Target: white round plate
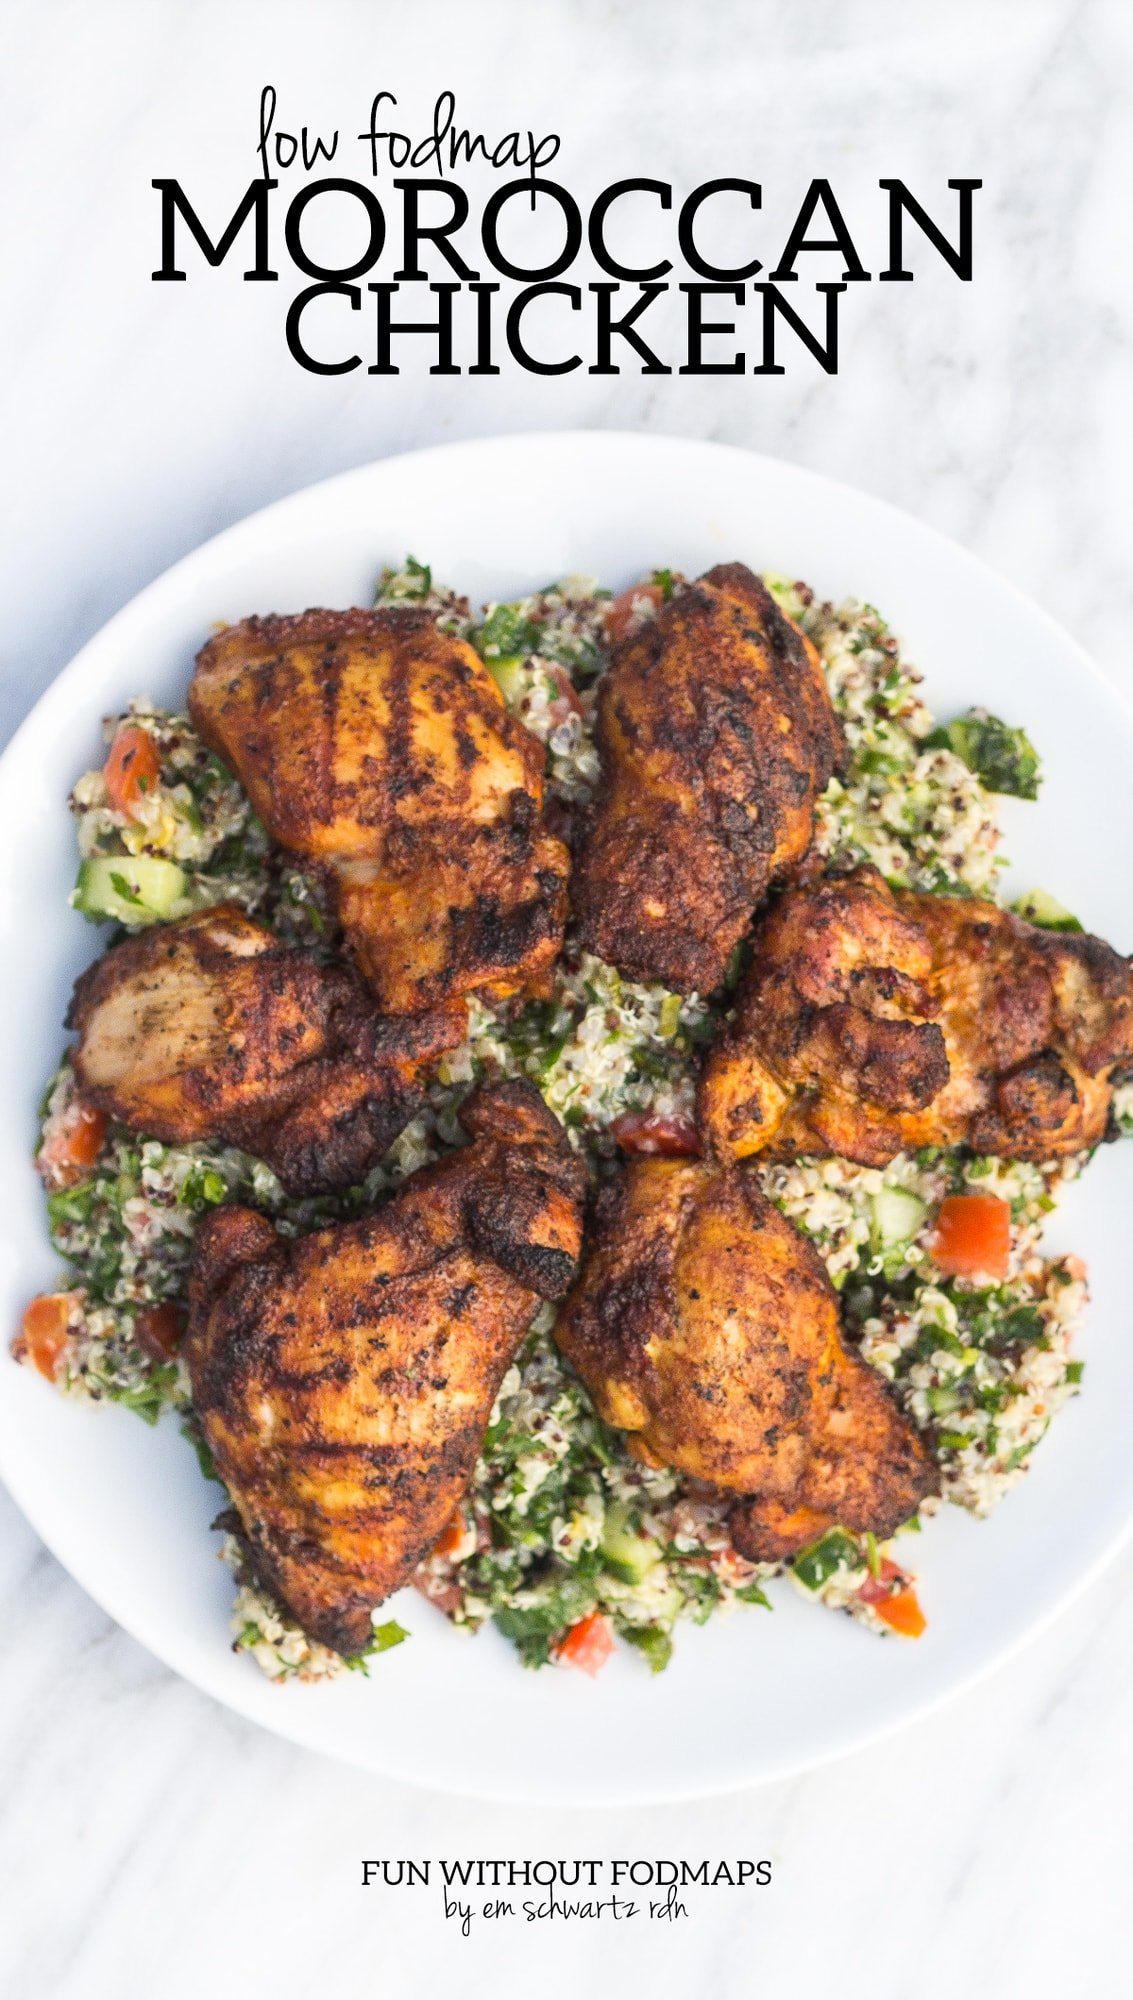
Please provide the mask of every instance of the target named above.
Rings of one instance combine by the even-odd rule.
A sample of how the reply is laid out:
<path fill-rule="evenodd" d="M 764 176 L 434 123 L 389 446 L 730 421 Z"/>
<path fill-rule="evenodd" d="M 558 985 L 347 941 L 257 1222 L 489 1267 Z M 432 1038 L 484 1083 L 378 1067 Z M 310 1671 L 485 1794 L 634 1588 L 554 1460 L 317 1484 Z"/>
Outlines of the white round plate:
<path fill-rule="evenodd" d="M 139 692 L 180 705 L 196 651 L 215 619 L 369 602 L 379 568 L 411 552 L 472 599 L 509 598 L 568 572 L 590 572 L 617 589 L 658 565 L 695 573 L 725 558 L 805 578 L 825 597 L 858 596 L 879 606 L 924 674 L 928 702 L 944 717 L 977 702 L 1027 727 L 1045 762 L 1041 803 L 1002 802 L 1014 883 L 1047 888 L 1120 949 L 1132 949 L 1133 721 L 1070 637 L 969 555 L 884 503 L 783 463 L 704 443 L 637 435 L 551 434 L 445 446 L 368 466 L 300 493 L 235 526 L 171 569 L 114 618 L 53 683 L 3 757 L 0 785 L 0 929 L 8 1019 L 0 1061 L 0 1181 L 6 1225 L 0 1277 L 0 1473 L 44 1541 L 89 1593 L 154 1654 L 221 1701 L 286 1737 L 385 1775 L 473 1795 L 516 1800 L 610 1802 L 706 1794 L 785 1774 L 853 1748 L 922 1712 L 1004 1657 L 1101 1567 L 1133 1521 L 1133 1343 L 1129 1338 L 1133 1144 L 1105 1148 L 1049 1226 L 1048 1243 L 1086 1255 L 1092 1275 L 1084 1394 L 1060 1414 L 1026 1478 L 986 1523 L 946 1509 L 915 1547 L 929 1630 L 918 1644 L 886 1640 L 810 1606 L 784 1581 L 773 1614 L 750 1608 L 680 1632 L 672 1667 L 654 1679 L 624 1647 L 595 1682 L 570 1671 L 527 1672 L 493 1629 L 468 1640 L 411 1591 L 395 1602 L 412 1641 L 331 1686 L 274 1686 L 228 1648 L 231 1583 L 208 1527 L 217 1501 L 172 1420 L 151 1431 L 126 1411 L 69 1404 L 5 1352 L 25 1301 L 58 1277 L 31 1158 L 39 1088 L 58 1058 L 71 979 L 98 948 L 98 936 L 66 905 L 76 860 L 65 795 L 77 775 L 100 758 L 100 718 Z"/>

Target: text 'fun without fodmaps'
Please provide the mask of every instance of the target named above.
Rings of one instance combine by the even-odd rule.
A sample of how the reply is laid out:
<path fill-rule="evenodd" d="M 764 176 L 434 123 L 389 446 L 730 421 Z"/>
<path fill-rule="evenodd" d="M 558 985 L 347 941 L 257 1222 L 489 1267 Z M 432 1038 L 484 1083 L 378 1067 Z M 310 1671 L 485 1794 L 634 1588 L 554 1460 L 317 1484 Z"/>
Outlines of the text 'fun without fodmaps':
<path fill-rule="evenodd" d="M 362 1886 L 429 1887 L 434 1870 L 445 1888 L 566 1887 L 741 1887 L 753 1882 L 764 1886 L 770 1879 L 771 1862 L 737 1858 L 699 1861 L 660 1859 L 495 1859 L 423 1860 L 378 1858 L 362 1860 Z"/>

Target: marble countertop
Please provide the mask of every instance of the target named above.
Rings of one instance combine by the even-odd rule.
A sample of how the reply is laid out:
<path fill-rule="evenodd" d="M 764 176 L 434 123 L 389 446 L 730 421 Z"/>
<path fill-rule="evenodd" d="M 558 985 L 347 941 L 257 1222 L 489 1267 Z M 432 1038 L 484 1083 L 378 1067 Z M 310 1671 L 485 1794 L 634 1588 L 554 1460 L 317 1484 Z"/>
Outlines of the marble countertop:
<path fill-rule="evenodd" d="M 1120 0 L 962 0 L 932 11 L 881 0 L 678 7 L 669 0 L 481 0 L 481 5 L 227 0 L 62 0 L 7 12 L 1 32 L 9 90 L 0 132 L 11 309 L 5 322 L 0 421 L 7 457 L 2 704 L 5 736 L 83 639 L 169 562 L 250 509 L 328 473 L 418 444 L 505 430 L 592 425 L 717 437 L 799 461 L 888 497 L 980 552 L 1073 630 L 1132 701 L 1130 528 L 1133 524 L 1133 296 L 1122 193 L 1133 180 L 1133 28 Z M 822 1772 L 731 1798 L 634 1812 L 508 1811 L 382 1784 L 285 1745 L 211 1704 L 125 1637 L 62 1571 L 0 1490 L 0 1990 L 40 2000 L 357 1990 L 423 1996 L 457 1973 L 465 1991 L 566 1995 L 631 1975 L 653 1995 L 823 1993 L 901 2000 L 1114 1991 L 1111 1968 L 1132 1949 L 1125 1826 L 1133 1730 L 1133 1551 L 1012 1663 L 924 1723 Z M 690 184 L 716 173 L 750 173 L 788 210 L 811 175 L 829 174 L 848 214 L 876 231 L 877 178 L 901 174 L 916 191 L 967 174 L 984 179 L 973 284 L 937 273 L 910 287 L 862 286 L 847 305 L 841 375 L 800 365 L 779 378 L 495 377 L 308 378 L 286 356 L 272 287 L 153 287 L 153 175 L 229 191 L 252 173 L 257 100 L 270 79 L 286 116 L 359 130 L 374 90 L 391 88 L 422 122 L 439 88 L 454 88 L 469 122 L 560 132 L 562 178 L 595 185 L 632 171 Z M 769 1855 L 776 1873 L 768 1890 L 701 1901 L 662 1937 L 596 1924 L 456 1936 L 423 1893 L 360 1890 L 361 1855 Z"/>

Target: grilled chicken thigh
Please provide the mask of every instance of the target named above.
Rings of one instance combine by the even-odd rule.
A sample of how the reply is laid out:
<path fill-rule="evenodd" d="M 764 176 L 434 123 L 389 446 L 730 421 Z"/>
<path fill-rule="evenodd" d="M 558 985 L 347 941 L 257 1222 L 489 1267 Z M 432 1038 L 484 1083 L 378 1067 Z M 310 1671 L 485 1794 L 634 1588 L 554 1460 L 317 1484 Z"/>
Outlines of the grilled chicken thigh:
<path fill-rule="evenodd" d="M 570 1283 L 579 1253 L 585 1174 L 559 1126 L 530 1084 L 508 1083 L 483 1088 L 460 1113 L 472 1143 L 409 1178 L 385 1206 L 359 1220 L 288 1241 L 262 1216 L 241 1206 L 216 1210 L 202 1223 L 194 1245 L 186 1351 L 198 1420 L 243 1524 L 255 1571 L 316 1639 L 349 1656 L 369 1642 L 372 1609 L 404 1582 L 451 1516 L 473 1470 L 499 1385 L 541 1298 L 557 1298 Z"/>
<path fill-rule="evenodd" d="M 494 679 L 468 644 L 439 630 L 429 613 L 414 609 L 354 610 L 247 619 L 220 632 L 200 652 L 189 696 L 190 715 L 203 739 L 238 775 L 271 835 L 330 879 L 349 946 L 383 1008 L 399 1014 L 455 1001 L 472 991 L 495 997 L 546 991 L 561 942 L 566 910 L 567 850 L 542 824 L 544 750 L 507 708 Z"/>
<path fill-rule="evenodd" d="M 596 728 L 603 775 L 576 853 L 572 897 L 583 944 L 635 980 L 659 981 L 673 990 L 708 993 L 722 983 L 730 956 L 771 884 L 805 855 L 812 839 L 815 803 L 843 756 L 844 747 L 817 656 L 805 637 L 783 616 L 758 578 L 742 564 L 725 564 L 683 590 L 618 648 L 600 687 Z"/>
<path fill-rule="evenodd" d="M 290 1193 L 304 1194 L 361 1181 L 424 1101 L 423 1073 L 430 1061 L 461 1038 L 462 1020 L 450 1010 L 396 1019 L 379 1017 L 358 978 L 346 966 L 321 964 L 305 951 L 284 947 L 272 933 L 228 904 L 178 922 L 154 926 L 114 947 L 79 977 L 66 1021 L 80 1036 L 72 1061 L 84 1101 L 148 1136 L 175 1143 L 218 1136 L 268 1162 Z"/>
<path fill-rule="evenodd" d="M 777 1560 L 797 1550 L 836 1521 L 852 1530 L 891 1535 L 935 1486 L 936 1471 L 922 1438 L 893 1401 L 880 1378 L 841 1339 L 836 1296 L 816 1250 L 763 1195 L 753 1170 L 677 1160 L 637 1160 L 600 1195 L 594 1234 L 578 1284 L 560 1312 L 555 1338 L 588 1387 L 604 1420 L 629 1433 L 629 1448 L 647 1463 L 665 1465 L 744 1499 L 733 1512 L 736 1545 L 755 1559 Z"/>
<path fill-rule="evenodd" d="M 1106 1136 L 1116 1070 L 1133 1062 L 1133 968 L 1095 936 L 1046 932 L 985 901 L 891 890 L 874 869 L 787 891 L 757 929 L 753 961 L 738 993 L 734 1019 L 707 1058 L 700 1089 L 700 1122 L 711 1149 L 720 1158 L 834 1153 L 866 1165 L 883 1165 L 902 1150 L 967 1143 L 978 1151 L 1040 1161 L 1088 1148 Z"/>

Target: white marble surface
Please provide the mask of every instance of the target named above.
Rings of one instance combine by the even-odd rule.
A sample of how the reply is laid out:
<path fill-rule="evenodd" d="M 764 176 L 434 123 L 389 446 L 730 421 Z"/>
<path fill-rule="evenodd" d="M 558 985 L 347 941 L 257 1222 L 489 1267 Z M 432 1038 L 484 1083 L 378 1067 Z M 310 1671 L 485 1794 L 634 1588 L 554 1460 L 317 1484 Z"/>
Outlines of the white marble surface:
<path fill-rule="evenodd" d="M 4 10 L 1 151 L 8 290 L 0 397 L 6 464 L 3 721 L 8 730 L 79 643 L 165 564 L 249 509 L 328 472 L 426 441 L 538 426 L 654 427 L 767 449 L 884 493 L 978 550 L 1075 630 L 1129 696 L 1133 308 L 1122 191 L 1133 183 L 1133 33 L 1123 1 L 959 0 L 939 10 L 871 0 L 701 6 L 592 0 L 396 5 L 280 0 L 56 0 Z M 932 1720 L 842 1765 L 756 1793 L 643 1813 L 513 1812 L 385 1786 L 285 1746 L 214 1707 L 126 1639 L 62 1572 L 0 1493 L 0 1991 L 38 1998 L 348 1990 L 418 1996 L 458 1977 L 465 1991 L 570 1995 L 630 1977 L 652 1995 L 841 1994 L 899 2000 L 1120 1991 L 1133 1941 L 1126 1876 L 1133 1727 L 1133 1553 L 1021 1657 Z M 153 174 L 231 191 L 248 168 L 258 88 L 273 80 L 284 112 L 357 131 L 373 89 L 392 88 L 421 122 L 438 89 L 453 86 L 468 122 L 560 131 L 562 177 L 581 189 L 636 170 L 690 184 L 712 173 L 751 173 L 781 214 L 811 174 L 826 173 L 868 236 L 883 173 L 925 189 L 964 173 L 984 177 L 975 282 L 960 288 L 941 270 L 912 287 L 862 287 L 847 307 L 844 370 L 834 381 L 803 365 L 776 380 L 433 378 L 409 367 L 397 382 L 305 378 L 282 350 L 276 287 L 151 287 Z M 456 1939 L 425 1892 L 360 1892 L 361 1854 L 727 1855 L 771 1855 L 774 1885 L 758 1894 L 703 1897 L 672 1931 L 541 1926 Z"/>

